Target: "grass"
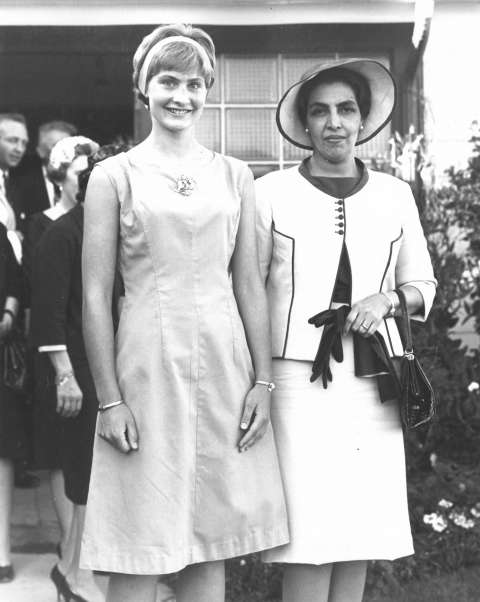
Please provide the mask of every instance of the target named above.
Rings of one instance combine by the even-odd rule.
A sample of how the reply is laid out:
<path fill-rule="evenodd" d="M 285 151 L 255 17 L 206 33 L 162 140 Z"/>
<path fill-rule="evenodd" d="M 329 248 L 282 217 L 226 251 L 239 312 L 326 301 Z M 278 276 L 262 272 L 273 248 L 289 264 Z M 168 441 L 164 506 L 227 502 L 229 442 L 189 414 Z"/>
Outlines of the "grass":
<path fill-rule="evenodd" d="M 446 575 L 434 577 L 416 582 L 412 582 L 397 593 L 380 596 L 365 596 L 364 602 L 478 602 L 480 599 L 480 566 L 462 569 L 456 572 Z"/>
<path fill-rule="evenodd" d="M 374 594 L 367 591 L 362 602 L 480 602 L 480 564 L 466 568 L 462 568 L 455 572 L 442 575 L 427 577 L 418 581 L 411 581 L 397 590 L 391 589 L 382 594 Z M 243 567 L 247 572 L 240 576 L 238 570 L 233 572 L 227 571 L 227 575 L 235 579 L 227 579 L 227 602 L 281 602 L 280 570 L 272 571 L 268 565 L 264 567 L 259 563 L 251 563 Z"/>

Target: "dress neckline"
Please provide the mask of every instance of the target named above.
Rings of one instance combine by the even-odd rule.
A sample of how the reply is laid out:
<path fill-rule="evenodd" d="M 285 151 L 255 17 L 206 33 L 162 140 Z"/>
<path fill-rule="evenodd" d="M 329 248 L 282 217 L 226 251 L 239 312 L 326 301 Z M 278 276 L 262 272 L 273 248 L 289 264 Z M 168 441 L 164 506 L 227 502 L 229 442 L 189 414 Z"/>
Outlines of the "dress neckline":
<path fill-rule="evenodd" d="M 162 165 L 162 162 L 155 151 L 151 153 L 143 152 L 138 157 L 136 152 L 132 153 L 135 148 L 123 153 L 130 162 L 137 165 L 141 164 L 155 167 L 161 170 L 165 175 L 173 176 L 173 172 L 176 174 L 183 171 L 188 172 L 200 172 L 204 169 L 211 167 L 216 161 L 218 156 L 217 152 L 210 149 L 206 149 L 209 155 L 209 159 L 192 167 L 182 167 L 182 161 L 178 161 L 177 163 L 166 161 Z"/>
<path fill-rule="evenodd" d="M 359 159 L 355 157 L 355 161 L 360 173 L 356 176 L 338 176 L 315 176 L 310 173 L 308 166 L 309 157 L 303 160 L 298 169 L 299 173 L 314 186 L 329 196 L 343 199 L 353 195 L 363 188 L 369 179 L 368 170 L 363 162 Z"/>

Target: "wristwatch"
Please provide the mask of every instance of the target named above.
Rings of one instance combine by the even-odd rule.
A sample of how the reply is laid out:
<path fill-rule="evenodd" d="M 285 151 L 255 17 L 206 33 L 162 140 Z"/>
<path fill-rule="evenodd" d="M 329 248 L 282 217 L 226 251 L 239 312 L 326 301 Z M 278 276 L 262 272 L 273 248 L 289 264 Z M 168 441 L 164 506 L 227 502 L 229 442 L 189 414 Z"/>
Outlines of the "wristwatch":
<path fill-rule="evenodd" d="M 267 391 L 270 392 L 271 392 L 276 388 L 275 383 L 266 381 L 258 380 L 256 380 L 255 383 L 256 384 L 262 385 L 267 387 Z"/>

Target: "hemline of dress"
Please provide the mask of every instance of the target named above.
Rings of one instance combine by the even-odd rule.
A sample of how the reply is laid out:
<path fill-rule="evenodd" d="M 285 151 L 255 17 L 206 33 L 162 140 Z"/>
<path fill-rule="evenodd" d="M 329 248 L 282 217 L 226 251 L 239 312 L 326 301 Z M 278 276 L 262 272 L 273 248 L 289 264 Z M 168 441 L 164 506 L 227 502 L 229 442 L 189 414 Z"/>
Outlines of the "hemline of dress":
<path fill-rule="evenodd" d="M 174 558 L 167 559 L 165 553 L 147 552 L 143 549 L 130 546 L 126 549 L 112 548 L 110 545 L 105 553 L 99 548 L 94 552 L 87 542 L 83 541 L 80 563 L 81 568 L 105 572 L 125 574 L 152 575 L 161 575 L 178 572 L 187 566 L 203 562 L 224 560 L 263 551 L 267 549 L 274 548 L 287 544 L 290 538 L 287 528 L 283 526 L 259 531 L 252 530 L 250 535 L 241 539 L 237 537 L 203 546 L 193 546 L 182 555 Z M 107 561 L 106 555 L 111 556 Z"/>
<path fill-rule="evenodd" d="M 353 553 L 349 554 L 341 553 L 332 553 L 327 556 L 323 557 L 319 555 L 316 559 L 312 559 L 311 555 L 289 554 L 282 551 L 269 550 L 261 554 L 262 563 L 303 564 L 320 566 L 321 565 L 342 562 L 367 561 L 378 560 L 393 561 L 402 558 L 415 555 L 413 545 L 406 548 L 400 548 L 392 552 L 386 553 L 377 549 L 366 550 L 361 553 Z"/>

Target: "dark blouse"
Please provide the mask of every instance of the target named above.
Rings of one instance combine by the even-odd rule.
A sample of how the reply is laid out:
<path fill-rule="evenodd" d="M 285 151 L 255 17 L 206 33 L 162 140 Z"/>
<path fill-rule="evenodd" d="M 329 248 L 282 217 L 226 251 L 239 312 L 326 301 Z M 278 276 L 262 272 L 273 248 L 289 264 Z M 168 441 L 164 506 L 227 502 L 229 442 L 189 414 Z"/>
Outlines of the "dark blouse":
<path fill-rule="evenodd" d="M 32 342 L 35 347 L 59 345 L 66 345 L 69 355 L 81 359 L 86 358 L 82 333 L 82 298 L 81 253 L 83 230 L 83 205 L 78 205 L 53 222 L 41 237 L 36 249 L 36 263 L 33 275 L 32 318 Z"/>
<path fill-rule="evenodd" d="M 352 195 L 362 188 L 368 180 L 368 173 L 364 165 L 361 161 L 355 160 L 359 169 L 359 175 L 352 177 L 333 177 L 315 176 L 311 175 L 308 166 L 308 159 L 305 159 L 299 167 L 299 173 L 309 181 L 310 183 L 323 192 L 339 200 L 343 200 Z M 332 296 L 334 302 L 351 304 L 351 280 L 352 280 L 350 263 L 347 249 L 344 241 L 338 268 L 336 281 Z M 339 226 L 345 231 L 345 225 L 343 205 L 338 208 L 339 216 Z"/>
<path fill-rule="evenodd" d="M 355 376 L 376 376 L 380 397 L 384 401 L 395 398 L 396 390 L 392 379 L 385 366 L 378 358 L 372 348 L 371 339 L 366 339 L 354 333 L 353 341 L 354 345 Z M 355 177 L 328 177 L 312 176 L 308 170 L 308 158 L 302 162 L 299 168 L 300 174 L 307 179 L 310 183 L 323 192 L 339 200 L 343 200 L 359 191 L 368 182 L 368 172 L 361 160 L 355 159 L 360 174 Z M 337 273 L 337 277 L 332 295 L 332 302 L 351 304 L 352 276 L 348 251 L 344 240 Z M 340 218 L 339 223 L 343 217 L 342 225 L 344 233 L 346 226 L 344 216 L 343 203 L 339 206 Z"/>
<path fill-rule="evenodd" d="M 55 221 L 51 219 L 43 212 L 39 212 L 34 214 L 27 219 L 24 239 L 23 244 L 23 252 L 22 263 L 25 287 L 24 298 L 24 303 L 26 308 L 31 307 L 32 281 L 32 273 L 35 269 L 36 248 L 45 230 Z"/>

